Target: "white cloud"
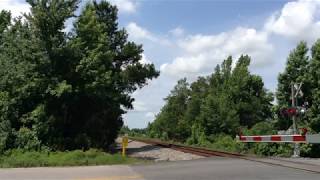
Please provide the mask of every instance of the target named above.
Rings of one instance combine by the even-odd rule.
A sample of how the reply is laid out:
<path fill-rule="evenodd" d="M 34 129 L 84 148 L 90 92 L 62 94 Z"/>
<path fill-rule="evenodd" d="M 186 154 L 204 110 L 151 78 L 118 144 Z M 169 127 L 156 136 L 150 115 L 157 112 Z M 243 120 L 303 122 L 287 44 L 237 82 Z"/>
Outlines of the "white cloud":
<path fill-rule="evenodd" d="M 7 10 L 11 11 L 13 17 L 16 17 L 22 15 L 22 13 L 26 13 L 30 12 L 30 8 L 29 3 L 28 5 L 25 1 L 17 0 L 0 0 L 0 10 Z"/>
<path fill-rule="evenodd" d="M 174 36 L 179 37 L 184 35 L 185 34 L 185 30 L 183 28 L 179 27 L 176 28 L 171 30 L 170 29 L 170 33 Z"/>
<path fill-rule="evenodd" d="M 155 41 L 156 39 L 149 31 L 139 26 L 135 23 L 134 22 L 130 22 L 127 26 L 126 28 L 129 34 L 130 38 L 134 39 L 135 40 L 147 39 L 148 40 Z"/>
<path fill-rule="evenodd" d="M 124 13 L 135 13 L 137 9 L 138 4 L 137 1 L 133 0 L 111 0 L 110 2 L 118 7 L 119 11 Z"/>
<path fill-rule="evenodd" d="M 179 57 L 175 58 L 173 62 L 171 63 L 166 63 L 161 65 L 160 70 L 162 73 L 173 76 L 180 77 L 189 77 L 198 76 L 198 75 L 209 67 L 207 64 L 210 57 L 209 58 L 207 54 L 200 54 L 189 57 L 190 56 Z M 214 63 L 216 64 L 218 62 L 211 58 L 212 62 L 215 61 Z"/>
<path fill-rule="evenodd" d="M 129 39 L 135 41 L 139 43 L 145 44 L 148 41 L 153 43 L 153 44 L 165 46 L 171 46 L 172 44 L 172 42 L 166 38 L 162 36 L 153 34 L 148 30 L 138 25 L 134 22 L 130 22 L 126 27 L 126 29 L 129 35 Z"/>
<path fill-rule="evenodd" d="M 270 32 L 273 33 L 298 40 L 308 40 L 306 41 L 312 40 L 316 37 L 319 37 L 320 33 L 320 22 L 316 20 L 319 13 L 320 1 L 314 0 L 301 0 L 294 2 L 289 2 L 282 8 L 281 12 L 276 13 L 270 17 L 267 21 L 265 25 L 265 29 Z"/>
<path fill-rule="evenodd" d="M 160 69 L 163 73 L 180 77 L 187 76 L 189 77 L 196 76 L 210 72 L 214 69 L 215 66 L 228 56 L 231 55 L 237 58 L 242 54 L 249 54 L 252 58 L 252 63 L 253 67 L 260 67 L 266 64 L 273 63 L 272 59 L 270 58 L 273 52 L 273 48 L 272 44 L 268 42 L 268 34 L 265 32 L 258 32 L 256 29 L 239 27 L 229 32 L 225 32 L 215 35 L 203 35 L 201 34 L 191 35 L 179 41 L 178 44 L 183 51 L 183 55 L 175 58 L 172 62 L 163 64 Z"/>
<path fill-rule="evenodd" d="M 185 76 L 190 77 L 201 75 L 212 71 L 213 68 L 229 55 L 232 55 L 236 59 L 242 54 L 247 54 L 252 57 L 252 67 L 255 68 L 269 66 L 274 63 L 275 59 L 274 54 L 274 49 L 275 45 L 272 39 L 273 35 L 278 35 L 278 38 L 286 37 L 295 41 L 305 40 L 312 43 L 318 38 L 320 37 L 320 0 L 300 0 L 298 1 L 286 3 L 280 11 L 274 14 L 266 20 L 261 30 L 257 30 L 252 28 L 239 27 L 233 30 L 216 34 L 211 34 L 207 35 L 199 34 L 189 35 L 184 38 L 179 39 L 177 44 L 181 49 L 180 56 L 173 58 L 173 61 L 162 64 L 160 69 L 162 73 L 179 77 Z"/>
<path fill-rule="evenodd" d="M 226 38 L 228 37 L 226 33 L 221 33 L 217 35 L 203 35 L 201 34 L 191 35 L 184 39 L 179 41 L 179 46 L 185 50 L 190 53 L 197 53 L 208 50 L 210 49 L 218 46 L 225 42 Z"/>

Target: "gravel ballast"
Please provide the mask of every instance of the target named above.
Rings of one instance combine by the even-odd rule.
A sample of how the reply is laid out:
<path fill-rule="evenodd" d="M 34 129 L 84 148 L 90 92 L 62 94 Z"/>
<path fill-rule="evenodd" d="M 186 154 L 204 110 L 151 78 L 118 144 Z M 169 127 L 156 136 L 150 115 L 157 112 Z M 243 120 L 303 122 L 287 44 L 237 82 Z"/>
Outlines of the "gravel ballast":
<path fill-rule="evenodd" d="M 130 139 L 127 149 L 128 155 L 132 157 L 146 159 L 153 160 L 157 162 L 160 161 L 173 161 L 192 160 L 197 159 L 204 158 L 203 156 L 193 155 L 195 154 L 186 153 L 168 148 L 161 147 L 148 144 L 136 141 L 131 141 Z"/>

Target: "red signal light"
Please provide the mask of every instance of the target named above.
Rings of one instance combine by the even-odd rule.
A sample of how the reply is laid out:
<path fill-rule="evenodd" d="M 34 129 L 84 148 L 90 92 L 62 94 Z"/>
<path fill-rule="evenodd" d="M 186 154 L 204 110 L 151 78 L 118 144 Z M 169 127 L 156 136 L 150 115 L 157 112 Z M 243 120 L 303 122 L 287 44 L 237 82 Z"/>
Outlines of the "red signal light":
<path fill-rule="evenodd" d="M 282 116 L 287 117 L 285 116 L 290 117 L 297 115 L 298 113 L 297 109 L 295 108 L 282 108 L 280 112 Z"/>
<path fill-rule="evenodd" d="M 287 113 L 289 116 L 293 116 L 297 114 L 297 109 L 295 108 L 289 108 L 287 109 Z"/>

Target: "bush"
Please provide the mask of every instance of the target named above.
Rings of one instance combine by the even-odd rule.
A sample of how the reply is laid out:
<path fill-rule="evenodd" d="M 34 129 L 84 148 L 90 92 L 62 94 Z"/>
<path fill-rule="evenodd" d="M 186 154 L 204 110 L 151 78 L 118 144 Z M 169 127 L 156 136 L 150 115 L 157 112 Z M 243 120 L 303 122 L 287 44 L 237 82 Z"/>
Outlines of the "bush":
<path fill-rule="evenodd" d="M 8 142 L 10 138 L 11 133 L 12 134 L 11 130 L 10 123 L 9 121 L 1 121 L 0 119 L 0 154 L 4 152 L 5 150 L 9 148 L 8 146 Z"/>
<path fill-rule="evenodd" d="M 206 146 L 210 143 L 207 138 L 203 130 L 200 125 L 196 124 L 194 124 L 191 128 L 191 135 L 186 141 L 187 144 L 191 145 L 195 145 Z"/>
<path fill-rule="evenodd" d="M 15 142 L 15 147 L 20 148 L 18 149 L 29 150 L 39 150 L 40 148 L 40 142 L 37 137 L 35 131 L 31 131 L 30 129 L 23 127 L 22 126 L 15 134 L 16 137 Z"/>
<path fill-rule="evenodd" d="M 320 145 L 318 144 L 302 144 L 300 148 L 301 148 L 301 156 L 304 157 L 320 158 Z"/>
<path fill-rule="evenodd" d="M 235 139 L 228 135 L 223 134 L 219 134 L 221 135 L 211 136 L 210 138 L 212 142 L 210 146 L 208 147 L 213 148 L 219 150 L 231 152 L 242 152 L 244 148 L 244 144 L 242 143 L 237 142 Z"/>
<path fill-rule="evenodd" d="M 271 122 L 261 122 L 256 124 L 250 129 L 251 130 L 245 129 L 243 130 L 243 134 L 248 135 L 269 135 L 278 133 L 274 130 L 273 125 Z"/>
<path fill-rule="evenodd" d="M 169 140 L 168 133 L 166 132 L 162 132 L 160 139 L 165 141 Z"/>
<path fill-rule="evenodd" d="M 266 156 L 275 156 L 288 157 L 292 155 L 293 147 L 293 145 L 288 143 L 254 143 L 251 150 L 254 154 Z"/>

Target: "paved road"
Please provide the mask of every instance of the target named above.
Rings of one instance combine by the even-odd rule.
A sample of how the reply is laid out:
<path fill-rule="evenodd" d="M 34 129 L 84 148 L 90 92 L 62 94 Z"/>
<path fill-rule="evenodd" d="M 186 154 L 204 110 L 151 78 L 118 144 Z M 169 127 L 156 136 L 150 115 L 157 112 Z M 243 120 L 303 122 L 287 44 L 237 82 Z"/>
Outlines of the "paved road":
<path fill-rule="evenodd" d="M 149 180 L 320 180 L 320 174 L 299 170 L 291 169 L 284 167 L 274 166 L 263 164 L 261 163 L 238 159 L 220 158 L 209 158 L 190 161 L 165 163 L 160 163 L 155 165 L 143 166 L 134 166 L 133 170 L 143 175 L 144 178 Z"/>
<path fill-rule="evenodd" d="M 123 166 L 107 166 L 85 167 L 61 168 L 35 168 L 25 169 L 21 168 L 17 169 L 0 169 L 0 180 L 81 180 L 320 180 L 320 173 L 313 173 L 300 170 L 290 169 L 285 167 L 273 166 L 255 162 L 237 159 L 221 158 L 214 157 L 216 158 L 210 158 L 187 161 L 167 162 L 145 165 Z"/>
<path fill-rule="evenodd" d="M 144 178 L 135 172 L 133 170 L 131 167 L 123 165 L 118 165 L 116 166 L 97 166 L 85 167 L 53 168 L 27 168 L 5 169 L 0 169 L 0 180 L 139 180 Z"/>

